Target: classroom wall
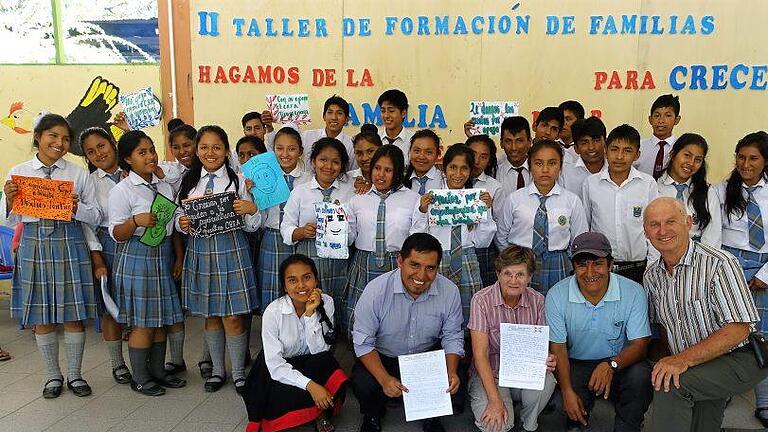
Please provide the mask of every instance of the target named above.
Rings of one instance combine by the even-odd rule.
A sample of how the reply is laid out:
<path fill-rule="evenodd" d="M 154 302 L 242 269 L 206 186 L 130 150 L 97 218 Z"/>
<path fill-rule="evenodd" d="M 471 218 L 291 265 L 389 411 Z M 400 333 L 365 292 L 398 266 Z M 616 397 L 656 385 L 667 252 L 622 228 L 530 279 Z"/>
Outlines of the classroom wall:
<path fill-rule="evenodd" d="M 229 2 L 190 0 L 189 15 L 191 41 L 193 106 L 196 125 L 221 124 L 234 136 L 240 136 L 239 118 L 245 111 L 265 109 L 265 96 L 272 94 L 309 93 L 313 122 L 306 127 L 322 127 L 322 103 L 329 95 L 338 94 L 349 100 L 356 114 L 347 127 L 348 133 L 357 133 L 362 122 L 377 121 L 376 100 L 381 92 L 394 86 L 406 92 L 412 105 L 408 116 L 414 128 L 433 127 L 448 144 L 464 140 L 462 126 L 468 117 L 471 100 L 519 101 L 521 113 L 529 118 L 540 108 L 573 98 L 602 117 L 609 129 L 625 121 L 637 127 L 645 137 L 652 133 L 647 121 L 649 106 L 659 94 L 678 93 L 682 103 L 682 119 L 676 133 L 695 131 L 705 136 L 710 144 L 710 181 L 719 181 L 732 167 L 734 145 L 745 133 L 766 128 L 765 118 L 768 46 L 762 43 L 768 36 L 762 17 L 768 16 L 768 2 L 753 0 L 705 2 L 694 0 L 636 0 L 512 1 L 492 0 L 474 1 L 450 0 L 367 2 L 341 0 Z"/>

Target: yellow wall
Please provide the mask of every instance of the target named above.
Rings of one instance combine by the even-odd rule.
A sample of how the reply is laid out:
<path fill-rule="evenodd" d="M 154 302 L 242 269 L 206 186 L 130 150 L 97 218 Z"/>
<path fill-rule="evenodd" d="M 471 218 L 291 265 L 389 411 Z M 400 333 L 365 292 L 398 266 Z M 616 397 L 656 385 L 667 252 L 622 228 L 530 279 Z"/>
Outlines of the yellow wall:
<path fill-rule="evenodd" d="M 232 135 L 240 135 L 239 117 L 246 111 L 265 109 L 264 95 L 275 93 L 309 93 L 315 128 L 320 126 L 323 100 L 335 93 L 344 96 L 355 107 L 362 123 L 362 103 L 374 106 L 379 93 L 394 86 L 405 91 L 411 102 L 411 117 L 419 104 L 426 104 L 428 124 L 438 104 L 444 112 L 446 127 L 436 129 L 447 143 L 463 141 L 462 124 L 467 119 L 469 100 L 519 100 L 522 113 L 530 118 L 532 111 L 570 99 L 580 100 L 589 111 L 598 108 L 609 129 L 625 121 L 637 127 L 645 138 L 652 132 L 646 120 L 651 102 L 662 93 L 680 94 L 683 118 L 675 134 L 689 131 L 704 134 L 712 148 L 709 159 L 711 181 L 719 181 L 732 167 L 732 151 L 737 140 L 748 132 L 765 128 L 766 90 L 749 90 L 753 73 L 746 75 L 747 86 L 740 90 L 729 87 L 723 90 L 674 90 L 668 81 L 674 66 L 705 65 L 710 83 L 713 65 L 727 65 L 726 79 L 735 64 L 764 67 L 768 54 L 768 28 L 763 21 L 768 14 L 768 1 L 744 0 L 706 2 L 698 0 L 639 0 L 618 2 L 613 0 L 541 0 L 522 2 L 499 0 L 470 1 L 450 0 L 368 2 L 347 0 L 229 2 L 190 0 L 190 23 L 195 123 L 199 125 L 214 123 L 224 126 Z M 243 83 L 213 84 L 217 67 L 239 66 L 242 75 L 247 66 L 297 67 L 299 79 L 296 84 Z M 591 15 L 614 16 L 621 31 L 621 14 L 658 15 L 666 34 L 589 34 Z M 419 15 L 427 17 L 434 33 L 434 16 L 448 16 L 452 31 L 458 15 L 465 19 L 469 35 L 419 36 L 415 27 L 412 35 L 386 35 L 386 17 L 411 17 L 417 28 Z M 595 90 L 595 72 L 616 70 L 624 78 L 628 69 L 639 72 L 641 82 L 645 71 L 651 71 L 656 89 L 639 90 Z M 498 17 L 509 15 L 514 25 L 516 16 L 530 16 L 528 33 L 517 35 L 513 24 L 510 34 L 472 34 L 471 23 L 473 16 Z M 310 33 L 315 32 L 314 19 L 325 18 L 328 37 L 281 37 L 281 18 L 290 18 L 293 32 L 297 32 L 297 18 L 310 18 Z M 342 37 L 342 18 L 370 18 L 371 36 Z M 547 15 L 574 17 L 575 32 L 569 35 L 547 35 Z M 336 69 L 337 85 L 328 87 L 312 87 L 312 68 Z M 344 70 L 355 69 L 358 80 L 364 68 L 370 69 L 373 87 L 347 87 Z M 201 35 L 200 12 L 218 12 L 218 36 Z M 245 19 L 244 33 L 255 16 L 261 32 L 261 37 L 236 36 L 233 19 L 240 17 Z M 695 35 L 679 34 L 689 14 L 695 22 Z M 200 66 L 211 66 L 211 83 L 200 83 Z M 278 36 L 267 37 L 265 16 L 273 18 Z M 671 16 L 678 16 L 678 34 L 667 34 Z M 711 29 L 701 23 L 706 15 L 714 17 Z M 359 126 L 347 126 L 348 133 L 357 133 Z M 758 79 L 758 87 L 768 79 L 768 73 Z"/>
<path fill-rule="evenodd" d="M 40 112 L 51 112 L 67 116 L 77 105 L 95 77 L 101 76 L 118 86 L 121 93 L 128 93 L 150 85 L 159 98 L 160 94 L 159 65 L 90 65 L 84 66 L 26 65 L 12 66 L 2 65 L 0 69 L 2 84 L 0 88 L 0 119 L 7 116 L 12 103 L 20 101 L 24 103 L 25 117 L 29 118 Z M 12 166 L 29 159 L 34 155 L 31 147 L 33 134 L 21 134 L 14 131 L 4 124 L 0 122 L 0 175 L 4 179 Z M 157 126 L 145 130 L 155 141 L 158 151 L 163 154 L 164 145 L 161 126 Z M 69 155 L 69 159 L 82 162 L 81 158 Z M 113 114 L 120 110 L 119 102 L 112 110 Z"/>

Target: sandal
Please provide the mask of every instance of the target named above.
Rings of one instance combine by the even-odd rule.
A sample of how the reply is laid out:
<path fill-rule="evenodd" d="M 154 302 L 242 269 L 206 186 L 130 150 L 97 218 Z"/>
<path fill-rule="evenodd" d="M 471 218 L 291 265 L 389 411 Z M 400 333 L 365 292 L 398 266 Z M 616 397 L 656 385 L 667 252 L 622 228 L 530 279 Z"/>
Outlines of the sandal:
<path fill-rule="evenodd" d="M 172 362 L 166 362 L 164 366 L 165 371 L 167 374 L 174 375 L 187 370 L 186 363 L 176 364 Z"/>
<path fill-rule="evenodd" d="M 113 369 L 112 372 L 113 379 L 119 384 L 128 384 L 132 381 L 132 376 L 127 366 L 124 364 Z"/>
<path fill-rule="evenodd" d="M 67 387 L 75 396 L 82 397 L 90 396 L 92 393 L 92 389 L 83 378 L 78 378 L 67 382 Z M 71 384 L 80 382 L 84 383 L 84 385 L 74 386 Z"/>
<path fill-rule="evenodd" d="M 11 359 L 12 358 L 9 352 L 5 351 L 0 348 L 0 362 L 7 361 Z"/>
<path fill-rule="evenodd" d="M 152 380 L 161 386 L 167 388 L 180 388 L 185 387 L 187 383 L 186 380 L 176 377 L 172 375 L 167 375 L 164 377 L 152 377 Z"/>
<path fill-rule="evenodd" d="M 63 378 L 56 378 L 48 380 L 45 384 L 42 394 L 45 399 L 53 399 L 58 397 L 61 395 L 63 386 Z M 53 382 L 57 382 L 60 384 L 56 386 L 49 386 L 47 385 Z"/>
<path fill-rule="evenodd" d="M 764 418 L 762 414 L 763 413 L 768 413 L 768 408 L 756 408 L 754 415 L 760 422 L 764 427 L 768 428 L 768 416 L 767 414 Z"/>
<path fill-rule="evenodd" d="M 211 393 L 216 392 L 222 388 L 225 384 L 225 378 L 219 375 L 212 375 L 204 384 L 204 391 Z M 219 379 L 216 381 L 211 381 L 215 379 Z"/>
<path fill-rule="evenodd" d="M 234 386 L 237 393 L 238 394 L 242 396 L 245 392 L 246 385 L 245 387 L 246 380 L 244 378 L 240 378 L 233 381 Z"/>
<path fill-rule="evenodd" d="M 202 378 L 207 380 L 207 379 L 211 378 L 213 369 L 213 366 L 212 361 L 208 360 L 204 360 L 197 363 L 200 371 L 200 374 Z M 205 368 L 204 365 L 208 365 Z"/>
<path fill-rule="evenodd" d="M 320 414 L 322 415 L 316 419 L 315 422 L 316 432 L 335 432 L 335 427 L 328 419 L 324 414 Z"/>

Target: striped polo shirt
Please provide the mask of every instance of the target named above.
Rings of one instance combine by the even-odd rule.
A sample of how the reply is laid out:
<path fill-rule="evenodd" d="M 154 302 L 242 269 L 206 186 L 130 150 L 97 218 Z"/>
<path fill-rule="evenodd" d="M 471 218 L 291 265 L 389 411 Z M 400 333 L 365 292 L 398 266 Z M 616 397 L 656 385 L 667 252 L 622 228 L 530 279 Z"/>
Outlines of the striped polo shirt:
<path fill-rule="evenodd" d="M 760 318 L 747 285 L 743 271 L 735 257 L 725 251 L 691 240 L 685 254 L 671 273 L 666 271 L 662 258 L 650 266 L 644 276 L 644 286 L 649 296 L 649 314 L 651 323 L 660 323 L 665 327 L 671 352 L 677 354 L 698 343 L 729 323 L 748 323 L 752 328 Z M 748 344 L 746 339 L 733 348 L 737 348 Z"/>

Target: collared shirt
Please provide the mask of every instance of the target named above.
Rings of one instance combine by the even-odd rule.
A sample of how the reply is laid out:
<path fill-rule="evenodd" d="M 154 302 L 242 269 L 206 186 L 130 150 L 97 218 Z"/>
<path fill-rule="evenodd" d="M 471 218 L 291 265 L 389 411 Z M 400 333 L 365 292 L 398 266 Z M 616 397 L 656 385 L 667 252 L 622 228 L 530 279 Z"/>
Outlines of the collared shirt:
<path fill-rule="evenodd" d="M 656 158 L 659 148 L 658 144 L 661 140 L 653 134 L 652 136 L 641 141 L 640 146 L 640 155 L 637 161 L 632 165 L 640 171 L 652 176 Z M 670 159 L 670 152 L 677 138 L 673 135 L 664 140 L 666 143 L 664 150 L 663 167 L 666 167 Z"/>
<path fill-rule="evenodd" d="M 512 244 L 532 248 L 534 223 L 536 214 L 540 205 L 540 192 L 533 181 L 528 187 L 516 191 L 505 200 L 502 210 L 498 216 L 498 231 L 496 237 L 497 245 L 501 251 Z M 548 198 L 546 202 L 548 225 L 548 250 L 552 251 L 567 250 L 572 240 L 580 234 L 587 231 L 587 221 L 581 200 L 573 193 L 556 184 L 547 194 Z"/>
<path fill-rule="evenodd" d="M 501 209 L 499 205 L 501 201 L 501 194 L 502 186 L 499 181 L 483 172 L 474 181 L 472 187 L 486 190 L 494 200 L 493 205 L 493 215 L 496 215 Z"/>
<path fill-rule="evenodd" d="M 760 250 L 756 250 L 749 244 L 749 238 L 748 217 L 745 210 L 743 214 L 733 213 L 729 216 L 725 211 L 726 188 L 727 180 L 718 185 L 716 189 L 720 200 L 722 229 L 722 245 L 747 251 L 762 253 L 768 253 L 768 241 Z M 764 232 L 768 232 L 768 197 L 768 188 L 764 179 L 761 178 L 754 186 L 759 188 L 752 193 L 760 209 L 764 224 Z M 754 276 L 763 281 L 768 281 L 768 263 L 765 263 Z M 742 183 L 742 193 L 745 200 L 748 200 L 747 184 Z M 766 234 L 766 241 L 768 238 L 768 234 Z"/>
<path fill-rule="evenodd" d="M 699 238 L 701 242 L 717 248 L 721 248 L 723 228 L 720 209 L 720 200 L 717 193 L 716 187 L 709 186 L 707 196 L 707 207 L 710 213 L 711 219 L 709 223 L 704 230 L 701 229 L 698 218 L 692 203 L 689 199 L 692 186 L 690 178 L 686 183 L 686 187 L 683 192 L 684 201 L 686 205 L 688 213 L 693 219 L 693 225 L 690 231 L 691 238 Z M 657 181 L 659 196 L 677 198 L 676 182 L 665 172 Z"/>
<path fill-rule="evenodd" d="M 286 360 L 296 356 L 321 353 L 329 350 L 330 346 L 326 344 L 323 335 L 324 330 L 317 311 L 310 317 L 298 316 L 292 301 L 288 295 L 284 295 L 269 304 L 264 311 L 262 318 L 262 342 L 266 366 L 273 380 L 300 388 L 305 390 L 310 379 L 292 367 Z M 333 299 L 326 294 L 322 294 L 323 303 L 327 315 L 333 323 L 334 309 Z"/>
<path fill-rule="evenodd" d="M 489 358 L 494 377 L 498 378 L 500 359 L 500 323 L 507 323 L 546 326 L 544 309 L 545 299 L 543 295 L 528 287 L 523 292 L 518 303 L 514 308 L 506 305 L 502 296 L 500 287 L 498 282 L 479 291 L 472 297 L 468 329 L 486 334 L 489 339 Z"/>
<path fill-rule="evenodd" d="M 83 168 L 62 158 L 56 161 L 52 166 L 56 166 L 51 175 L 52 180 L 73 181 L 73 193 L 78 195 L 78 205 L 73 219 L 94 226 L 101 224 L 102 210 L 98 203 L 95 186 L 91 177 Z M 35 156 L 30 160 L 15 166 L 9 172 L 5 181 L 9 181 L 13 175 L 32 177 L 45 178 L 43 170 L 44 164 Z M 7 201 L 4 197 L 0 200 L 2 207 L 2 214 L 7 215 L 7 225 L 13 226 L 20 222 L 26 223 L 40 221 L 37 217 L 24 216 L 11 212 L 7 205 Z"/>
<path fill-rule="evenodd" d="M 608 289 L 596 306 L 586 300 L 579 288 L 575 275 L 560 281 L 548 291 L 545 304 L 546 318 L 550 331 L 550 341 L 554 343 L 566 344 L 569 358 L 581 360 L 595 360 L 608 358 L 618 355 L 630 341 L 651 335 L 648 317 L 648 303 L 642 286 L 627 278 L 610 272 Z"/>
<path fill-rule="evenodd" d="M 409 154 L 411 143 L 411 139 L 415 132 L 402 126 L 400 133 L 395 137 L 390 137 L 396 139 L 390 144 L 395 145 L 401 149 L 404 155 L 404 161 L 406 167 L 409 162 Z M 387 145 L 391 143 L 387 138 L 387 133 L 384 127 L 379 133 L 382 140 L 383 144 Z"/>
<path fill-rule="evenodd" d="M 471 225 L 461 225 L 461 244 L 462 248 L 484 248 L 489 247 L 498 229 L 493 217 L 487 217 L 485 221 Z M 422 213 L 419 208 L 420 201 L 417 201 L 413 211 L 411 233 L 428 233 L 435 237 L 440 241 L 443 251 L 451 251 L 451 244 L 452 226 L 443 226 L 429 225 L 428 220 L 428 213 Z"/>
<path fill-rule="evenodd" d="M 671 352 L 677 354 L 698 343 L 729 323 L 748 323 L 753 329 L 755 323 L 760 319 L 742 270 L 736 258 L 726 252 L 695 241 L 689 241 L 688 250 L 670 274 L 666 269 L 662 259 L 650 266 L 644 276 L 644 286 L 648 293 L 650 322 L 663 324 L 666 331 Z M 735 347 L 747 345 L 746 340 Z"/>
<path fill-rule="evenodd" d="M 132 170 L 129 175 L 113 188 L 109 200 L 109 233 L 114 239 L 114 228 L 124 223 L 134 215 L 149 212 L 155 195 L 144 179 Z M 172 188 L 169 184 L 162 181 L 153 174 L 151 182 L 156 188 L 159 193 L 172 200 L 173 192 Z M 166 225 L 166 234 L 170 236 L 173 230 L 174 218 L 171 218 Z M 133 235 L 140 236 L 145 232 L 145 227 L 137 227 Z"/>
<path fill-rule="evenodd" d="M 628 177 L 621 185 L 617 185 L 611 178 L 608 170 L 589 176 L 584 183 L 582 193 L 584 207 L 591 231 L 600 232 L 609 239 L 612 249 L 612 255 L 616 261 L 640 261 L 646 259 L 651 262 L 658 258 L 658 254 L 645 237 L 643 226 L 643 214 L 646 206 L 658 196 L 658 188 L 655 180 L 649 175 L 639 171 L 632 167 Z"/>
<path fill-rule="evenodd" d="M 501 200 L 505 200 L 508 196 L 517 190 L 518 171 L 516 169 L 522 169 L 522 173 L 526 186 L 531 183 L 531 175 L 529 165 L 529 161 L 527 160 L 520 166 L 514 167 L 505 155 L 501 160 L 498 164 L 497 173 L 497 180 L 502 184 Z"/>
<path fill-rule="evenodd" d="M 183 178 L 189 169 L 178 161 L 170 162 L 172 161 L 161 161 L 157 164 L 162 168 L 165 176 L 161 181 L 165 182 L 171 185 L 173 190 L 173 197 L 168 197 L 174 200 L 177 198 Z"/>
<path fill-rule="evenodd" d="M 390 195 L 385 201 L 386 205 L 385 224 L 385 234 L 386 250 L 392 252 L 399 251 L 404 241 L 409 235 L 412 223 L 413 209 L 418 205 L 420 198 L 419 194 L 404 187 L 400 189 Z M 375 252 L 375 244 L 377 229 L 378 208 L 381 200 L 372 189 L 363 195 L 357 194 L 352 197 L 349 204 L 350 211 L 348 215 L 350 234 L 355 240 L 355 247 L 360 250 Z"/>
<path fill-rule="evenodd" d="M 236 190 L 234 181 L 230 180 L 225 164 L 211 174 L 215 175 L 212 194 L 221 193 L 229 191 L 233 191 L 237 193 L 237 198 L 246 201 L 253 202 L 253 198 L 250 193 L 246 190 L 245 179 L 239 174 L 237 175 L 239 184 Z M 204 196 L 206 191 L 209 178 L 209 173 L 205 168 L 201 168 L 200 178 L 197 184 L 188 193 L 188 199 L 200 197 Z M 261 225 L 262 214 L 258 210 L 252 215 L 243 215 L 244 225 L 243 230 L 247 232 L 255 232 Z M 180 202 L 177 211 L 177 216 L 185 214 Z M 177 217 L 176 224 L 177 231 L 181 231 Z"/>
<path fill-rule="evenodd" d="M 310 157 L 313 145 L 320 139 L 328 136 L 325 128 L 319 128 L 305 131 L 301 134 L 303 147 L 303 158 L 307 165 L 311 167 L 310 161 Z M 354 152 L 354 145 L 351 137 L 342 131 L 335 138 L 343 144 L 349 157 L 348 169 L 357 169 L 357 164 Z"/>
<path fill-rule="evenodd" d="M 566 189 L 572 192 L 582 199 L 582 195 L 583 185 L 587 177 L 593 174 L 587 168 L 583 160 L 579 157 L 573 164 L 563 164 L 559 179 L 560 184 Z M 607 161 L 605 161 L 601 169 L 598 173 L 602 173 L 607 170 Z"/>
<path fill-rule="evenodd" d="M 576 153 L 575 148 L 575 143 L 572 142 L 569 146 L 566 147 L 565 143 L 559 138 L 554 141 L 561 145 L 563 152 L 563 165 L 568 164 L 573 164 L 581 157 Z"/>
<path fill-rule="evenodd" d="M 279 205 L 268 208 L 265 212 L 262 212 L 263 216 L 263 227 L 278 230 L 280 229 L 280 206 Z M 313 179 L 313 175 L 305 169 L 305 165 L 300 162 L 288 175 L 294 178 L 293 188 L 295 189 L 300 185 L 308 182 Z M 282 170 L 281 174 L 285 174 Z"/>
<path fill-rule="evenodd" d="M 357 168 L 352 170 L 347 171 L 347 175 L 351 180 L 353 183 L 355 179 L 359 177 L 363 177 L 362 169 L 361 168 Z"/>
<path fill-rule="evenodd" d="M 108 227 L 108 202 L 110 193 L 116 184 L 108 175 L 108 173 L 99 168 L 89 174 L 95 186 L 97 202 L 102 210 L 102 216 L 100 221 L 97 226 Z M 122 171 L 119 167 L 116 171 Z M 122 180 L 122 176 L 118 181 Z"/>
<path fill-rule="evenodd" d="M 355 354 L 360 357 L 374 350 L 388 357 L 425 352 L 439 342 L 447 354 L 464 355 L 463 334 L 462 325 L 463 319 L 460 295 L 457 286 L 444 276 L 437 274 L 429 289 L 415 300 L 407 292 L 403 285 L 400 269 L 395 269 L 376 278 L 366 286 L 355 307 L 353 337 Z"/>
<path fill-rule="evenodd" d="M 292 240 L 292 234 L 297 228 L 305 226 L 308 223 L 316 223 L 316 219 L 315 204 L 323 201 L 322 189 L 314 176 L 310 181 L 294 187 L 294 188 L 284 208 L 284 214 L 283 221 L 280 227 L 281 234 L 286 245 L 292 245 L 298 243 Z M 353 183 L 337 179 L 332 184 L 333 189 L 330 196 L 332 201 L 343 205 L 348 203 L 354 193 Z"/>
<path fill-rule="evenodd" d="M 431 189 L 442 189 L 446 188 L 444 174 L 435 166 L 434 166 L 421 177 L 427 177 L 427 180 L 425 184 L 425 191 L 427 192 Z M 414 171 L 409 178 L 411 179 L 411 190 L 418 193 L 421 187 L 421 183 L 419 182 L 417 174 Z"/>

